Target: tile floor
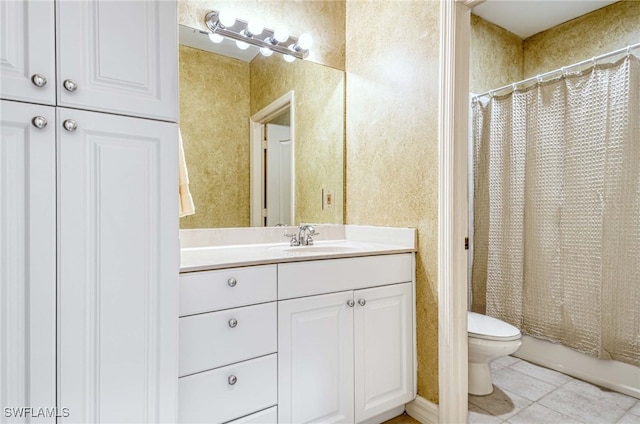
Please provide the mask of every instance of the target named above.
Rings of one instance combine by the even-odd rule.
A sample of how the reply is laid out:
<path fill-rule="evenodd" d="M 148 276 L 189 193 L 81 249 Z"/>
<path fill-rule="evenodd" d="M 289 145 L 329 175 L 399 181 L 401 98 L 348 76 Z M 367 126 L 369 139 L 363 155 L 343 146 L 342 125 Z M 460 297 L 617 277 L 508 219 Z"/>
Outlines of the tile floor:
<path fill-rule="evenodd" d="M 469 424 L 476 424 L 640 424 L 640 400 L 601 388 L 554 371 L 530 363 L 514 357 L 508 356 L 496 360 L 491 363 L 494 391 L 490 396 L 469 396 Z M 384 424 L 418 424 L 411 417 L 400 416 Z"/>
<path fill-rule="evenodd" d="M 469 396 L 469 424 L 573 424 L 577 423 L 592 424 L 626 424 L 631 423 L 640 424 L 640 403 L 638 399 L 601 388 L 549 369 L 532 364 L 514 357 L 509 356 L 497 359 L 491 363 L 494 392 L 487 396 Z"/>

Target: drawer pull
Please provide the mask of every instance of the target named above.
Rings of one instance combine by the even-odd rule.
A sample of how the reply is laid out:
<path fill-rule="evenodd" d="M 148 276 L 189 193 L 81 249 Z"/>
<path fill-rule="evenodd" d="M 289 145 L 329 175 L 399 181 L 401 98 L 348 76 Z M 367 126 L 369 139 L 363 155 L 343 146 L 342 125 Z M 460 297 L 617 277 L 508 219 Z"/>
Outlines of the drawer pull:
<path fill-rule="evenodd" d="M 349 299 L 347 302 L 347 305 L 350 307 L 354 307 L 355 303 L 353 299 Z"/>
<path fill-rule="evenodd" d="M 228 323 L 229 327 L 234 328 L 237 326 L 238 322 L 236 319 L 232 318 L 228 321 Z"/>
<path fill-rule="evenodd" d="M 364 299 L 359 299 L 358 301 L 359 305 L 364 306 L 365 306 L 366 302 L 366 300 Z"/>
<path fill-rule="evenodd" d="M 227 281 L 229 287 L 235 287 L 237 284 L 237 280 L 233 277 L 232 277 L 228 279 L 228 283 Z"/>
<path fill-rule="evenodd" d="M 237 377 L 234 375 L 232 375 L 228 377 L 228 384 L 231 385 L 235 385 L 237 381 Z"/>

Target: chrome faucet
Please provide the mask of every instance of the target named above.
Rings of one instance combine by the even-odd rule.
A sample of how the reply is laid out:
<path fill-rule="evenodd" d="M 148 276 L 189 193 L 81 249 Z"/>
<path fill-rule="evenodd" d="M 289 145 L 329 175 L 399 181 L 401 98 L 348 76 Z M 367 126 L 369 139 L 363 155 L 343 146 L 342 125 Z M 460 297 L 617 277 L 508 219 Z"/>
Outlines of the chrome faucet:
<path fill-rule="evenodd" d="M 315 229 L 312 225 L 304 224 L 300 226 L 299 230 L 298 239 L 301 245 L 313 245 L 314 241 L 311 237 L 320 233 L 316 233 Z M 306 231 L 306 237 L 304 236 Z"/>
<path fill-rule="evenodd" d="M 285 232 L 284 236 L 290 237 L 290 246 L 309 246 L 315 244 L 312 237 L 319 234 L 315 230 L 314 226 L 307 224 L 300 224 L 298 234 L 288 234 Z"/>

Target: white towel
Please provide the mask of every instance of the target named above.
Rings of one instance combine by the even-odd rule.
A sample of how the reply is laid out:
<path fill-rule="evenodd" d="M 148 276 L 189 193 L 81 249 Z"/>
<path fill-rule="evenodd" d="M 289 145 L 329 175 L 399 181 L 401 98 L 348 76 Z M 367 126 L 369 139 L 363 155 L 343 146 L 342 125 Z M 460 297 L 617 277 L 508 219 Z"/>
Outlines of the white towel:
<path fill-rule="evenodd" d="M 194 214 L 195 212 L 195 208 L 189 188 L 189 181 L 184 152 L 183 142 L 180 130 L 179 131 L 179 201 L 180 205 L 179 216 L 182 217 Z"/>

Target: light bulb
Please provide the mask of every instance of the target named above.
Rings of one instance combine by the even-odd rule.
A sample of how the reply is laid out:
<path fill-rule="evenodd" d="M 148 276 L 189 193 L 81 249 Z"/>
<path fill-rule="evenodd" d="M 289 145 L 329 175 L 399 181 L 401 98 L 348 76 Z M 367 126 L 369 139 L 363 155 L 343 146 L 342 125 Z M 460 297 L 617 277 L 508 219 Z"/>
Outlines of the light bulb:
<path fill-rule="evenodd" d="M 243 41 L 236 41 L 236 44 L 239 49 L 244 50 L 245 50 L 249 48 L 249 44 Z"/>
<path fill-rule="evenodd" d="M 258 21 L 253 21 L 248 23 L 247 28 L 247 29 L 253 36 L 258 35 L 262 33 L 264 29 L 264 27 L 262 23 Z"/>
<path fill-rule="evenodd" d="M 236 21 L 235 17 L 229 14 L 230 13 L 220 12 L 218 16 L 218 19 L 221 24 L 225 27 L 230 27 L 234 25 Z"/>
<path fill-rule="evenodd" d="M 222 35 L 215 33 L 211 33 L 208 35 L 210 40 L 214 43 L 220 43 L 222 42 L 224 38 Z"/>
<path fill-rule="evenodd" d="M 277 41 L 280 42 L 284 42 L 289 38 L 289 34 L 287 29 L 283 27 L 278 27 L 274 32 L 273 38 Z"/>
<path fill-rule="evenodd" d="M 286 62 L 291 62 L 295 61 L 296 58 L 293 56 L 286 54 L 282 56 Z"/>
<path fill-rule="evenodd" d="M 270 49 L 265 47 L 261 47 L 263 48 L 260 48 L 260 52 L 263 56 L 268 57 L 272 55 L 273 54 L 273 50 Z"/>
<path fill-rule="evenodd" d="M 302 33 L 304 34 L 301 34 L 298 40 L 297 45 L 300 49 L 304 50 L 308 50 L 312 45 L 313 44 L 313 40 L 312 36 L 306 33 Z"/>

